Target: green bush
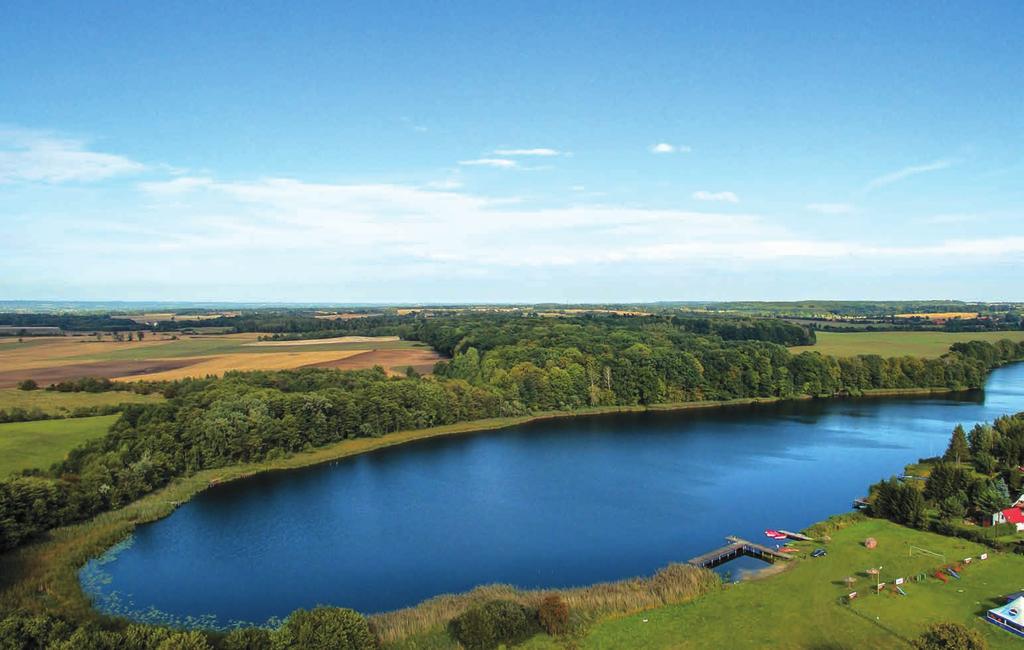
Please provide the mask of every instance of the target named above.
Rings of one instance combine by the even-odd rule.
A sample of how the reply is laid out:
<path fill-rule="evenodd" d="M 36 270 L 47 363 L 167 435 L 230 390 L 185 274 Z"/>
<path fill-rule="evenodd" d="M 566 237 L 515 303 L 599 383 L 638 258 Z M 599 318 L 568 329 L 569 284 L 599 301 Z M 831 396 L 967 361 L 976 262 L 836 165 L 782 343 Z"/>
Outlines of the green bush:
<path fill-rule="evenodd" d="M 17 385 L 18 389 L 25 391 L 32 391 L 38 389 L 38 383 L 31 379 L 21 380 Z"/>
<path fill-rule="evenodd" d="M 283 626 L 272 635 L 273 648 L 301 648 L 305 650 L 375 650 L 378 644 L 365 619 L 362 615 L 350 609 L 325 607 L 318 607 L 309 611 L 298 609 L 290 615 Z"/>
<path fill-rule="evenodd" d="M 984 638 L 977 632 L 957 623 L 939 623 L 931 626 L 919 637 L 914 642 L 914 646 L 920 650 L 987 650 L 988 645 Z"/>
<path fill-rule="evenodd" d="M 219 646 L 225 650 L 272 650 L 271 632 L 266 629 L 260 628 L 240 628 L 231 631 L 224 638 Z"/>
<path fill-rule="evenodd" d="M 523 641 L 539 631 L 536 616 L 536 612 L 516 602 L 505 600 L 493 600 L 467 611 L 450 622 L 449 633 L 468 650 L 492 650 L 502 644 L 512 645 Z"/>

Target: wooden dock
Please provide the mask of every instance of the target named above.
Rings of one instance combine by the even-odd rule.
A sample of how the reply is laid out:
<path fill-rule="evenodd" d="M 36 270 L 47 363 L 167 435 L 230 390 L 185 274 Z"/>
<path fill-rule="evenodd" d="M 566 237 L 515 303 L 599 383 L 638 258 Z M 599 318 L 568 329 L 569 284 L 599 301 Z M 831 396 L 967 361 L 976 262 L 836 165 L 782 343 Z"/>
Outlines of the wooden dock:
<path fill-rule="evenodd" d="M 779 529 L 778 532 L 783 534 L 792 539 L 802 541 L 815 541 L 810 537 L 802 534 L 781 529 Z"/>
<path fill-rule="evenodd" d="M 725 539 L 731 543 L 691 559 L 688 563 L 701 568 L 713 568 L 741 556 L 752 557 L 773 564 L 777 559 L 786 560 L 793 559 L 787 555 L 765 546 L 734 536 L 729 536 Z"/>

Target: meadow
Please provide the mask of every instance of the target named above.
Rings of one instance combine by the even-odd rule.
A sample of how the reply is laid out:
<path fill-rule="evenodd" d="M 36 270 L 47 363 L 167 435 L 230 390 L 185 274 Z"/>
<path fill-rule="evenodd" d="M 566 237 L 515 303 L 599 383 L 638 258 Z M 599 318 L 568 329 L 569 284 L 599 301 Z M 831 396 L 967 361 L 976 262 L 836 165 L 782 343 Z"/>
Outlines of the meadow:
<path fill-rule="evenodd" d="M 13 408 L 21 408 L 27 410 L 39 409 L 45 414 L 53 416 L 67 416 L 77 409 L 107 406 L 114 406 L 124 403 L 148 403 L 160 401 L 164 398 L 158 394 L 144 395 L 127 391 L 111 391 L 98 393 L 80 392 L 64 392 L 40 390 L 26 391 L 15 388 L 0 389 L 0 410 L 9 410 Z"/>
<path fill-rule="evenodd" d="M 969 332 L 900 331 L 894 332 L 816 332 L 817 341 L 815 345 L 793 347 L 789 350 L 795 354 L 804 351 L 814 351 L 837 357 L 874 354 L 884 357 L 912 356 L 930 358 L 936 358 L 947 352 L 953 343 L 979 340 L 991 343 L 1004 339 L 1008 339 L 1016 342 L 1024 341 L 1024 331 Z"/>
<path fill-rule="evenodd" d="M 119 416 L 119 414 L 101 416 L 21 422 L 0 424 L 0 477 L 6 477 L 11 473 L 24 469 L 49 467 L 52 463 L 62 460 L 70 450 L 88 439 L 102 436 Z"/>
<path fill-rule="evenodd" d="M 626 616 L 604 618 L 571 641 L 575 647 L 599 649 L 624 648 L 832 648 L 905 647 L 931 623 L 954 620 L 982 633 L 992 648 L 1020 648 L 1020 639 L 979 619 L 987 609 L 1002 604 L 1001 596 L 1024 588 L 1024 559 L 1020 555 L 995 553 L 975 543 L 907 528 L 882 520 L 870 519 L 832 533 L 832 541 L 821 545 L 829 552 L 824 558 L 810 558 L 806 553 L 819 544 L 799 543 L 804 552 L 791 568 L 769 577 L 740 582 L 689 603 L 658 608 Z M 932 577 L 904 585 L 906 597 L 887 589 L 879 594 L 871 594 L 874 578 L 864 572 L 871 567 L 881 567 L 881 581 L 889 581 L 898 576 L 908 577 L 987 552 L 989 560 L 975 561 L 964 568 L 961 580 L 950 579 L 946 584 Z M 535 650 L 564 647 L 563 642 L 539 635 L 523 646 Z M 849 590 L 844 580 L 852 575 L 858 597 L 847 606 L 843 597 Z M 911 545 L 945 555 L 945 560 L 921 553 L 909 554 Z M 870 551 L 862 542 L 869 537 L 877 539 L 878 547 Z"/>

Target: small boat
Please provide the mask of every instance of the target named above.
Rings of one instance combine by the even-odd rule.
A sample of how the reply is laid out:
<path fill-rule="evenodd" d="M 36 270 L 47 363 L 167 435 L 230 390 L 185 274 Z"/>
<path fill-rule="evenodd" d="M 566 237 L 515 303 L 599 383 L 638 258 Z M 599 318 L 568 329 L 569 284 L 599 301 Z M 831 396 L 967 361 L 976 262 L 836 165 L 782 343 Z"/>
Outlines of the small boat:
<path fill-rule="evenodd" d="M 787 539 L 787 536 L 785 534 L 773 529 L 767 529 L 764 531 L 766 536 L 773 539 L 780 540 Z"/>
<path fill-rule="evenodd" d="M 799 552 L 799 549 L 795 547 L 789 546 L 785 546 L 781 548 L 780 547 L 779 552 L 784 553 L 795 553 Z"/>
<path fill-rule="evenodd" d="M 948 574 L 956 579 L 961 579 L 961 576 L 955 570 L 951 568 L 947 568 L 946 571 Z"/>

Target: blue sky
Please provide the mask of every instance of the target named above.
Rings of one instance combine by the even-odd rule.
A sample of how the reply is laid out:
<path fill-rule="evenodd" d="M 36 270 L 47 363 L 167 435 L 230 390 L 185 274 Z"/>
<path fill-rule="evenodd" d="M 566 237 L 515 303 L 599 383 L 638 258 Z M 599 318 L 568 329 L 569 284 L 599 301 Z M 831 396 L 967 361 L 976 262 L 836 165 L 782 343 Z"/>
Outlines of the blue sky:
<path fill-rule="evenodd" d="M 89 299 L 383 302 L 483 301 L 492 302 L 846 298 L 1024 299 L 1024 48 L 1024 8 L 1017 2 L 963 3 L 529 3 L 304 2 L 300 3 L 96 3 L 10 2 L 0 10 L 0 299 Z"/>

